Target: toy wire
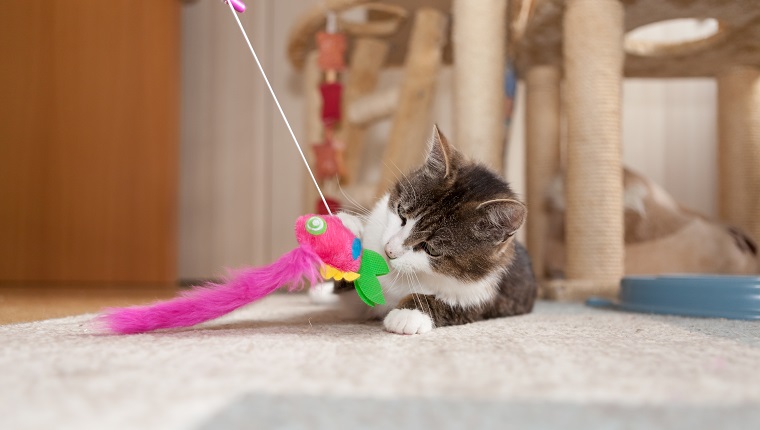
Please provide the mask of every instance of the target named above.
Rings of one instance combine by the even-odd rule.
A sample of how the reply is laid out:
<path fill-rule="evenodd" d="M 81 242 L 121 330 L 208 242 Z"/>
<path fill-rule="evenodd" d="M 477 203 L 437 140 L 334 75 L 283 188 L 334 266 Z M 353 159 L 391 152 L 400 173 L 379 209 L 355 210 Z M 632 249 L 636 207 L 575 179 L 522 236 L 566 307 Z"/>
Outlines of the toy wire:
<path fill-rule="evenodd" d="M 227 2 L 230 10 L 241 31 L 257 65 L 272 96 L 294 142 L 314 184 L 327 211 L 331 216 L 332 213 L 324 195 L 310 167 L 302 149 L 294 133 L 275 93 L 259 60 L 257 55 L 241 22 L 233 6 L 232 2 Z"/>

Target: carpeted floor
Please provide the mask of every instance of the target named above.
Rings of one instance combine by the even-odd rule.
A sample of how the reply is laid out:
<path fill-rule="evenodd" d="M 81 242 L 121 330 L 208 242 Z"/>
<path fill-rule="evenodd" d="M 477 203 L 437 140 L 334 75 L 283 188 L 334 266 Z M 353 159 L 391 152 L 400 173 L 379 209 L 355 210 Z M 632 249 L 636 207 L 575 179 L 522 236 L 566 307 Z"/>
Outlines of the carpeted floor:
<path fill-rule="evenodd" d="M 89 315 L 0 327 L 0 429 L 74 428 L 208 429 L 219 428 L 487 428 L 717 428 L 760 428 L 760 323 L 641 315 L 591 309 L 578 304 L 540 303 L 532 315 L 435 330 L 423 336 L 399 336 L 383 332 L 379 323 L 359 324 L 341 319 L 333 308 L 312 305 L 304 295 L 276 295 L 203 328 L 133 336 L 106 336 L 88 331 Z"/>

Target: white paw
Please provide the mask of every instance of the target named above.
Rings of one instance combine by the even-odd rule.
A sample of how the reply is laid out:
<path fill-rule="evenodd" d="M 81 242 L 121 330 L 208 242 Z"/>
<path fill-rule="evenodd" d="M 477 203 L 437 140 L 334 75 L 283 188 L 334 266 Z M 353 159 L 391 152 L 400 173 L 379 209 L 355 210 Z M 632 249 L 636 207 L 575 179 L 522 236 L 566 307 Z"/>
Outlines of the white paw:
<path fill-rule="evenodd" d="M 387 331 L 399 334 L 422 334 L 431 331 L 433 327 L 432 319 L 426 314 L 416 309 L 394 309 L 384 318 L 384 326 Z"/>
<path fill-rule="evenodd" d="M 311 299 L 312 303 L 319 304 L 327 304 L 336 303 L 339 299 L 337 295 L 333 293 L 334 288 L 333 281 L 313 285 L 308 291 L 309 298 Z"/>
<path fill-rule="evenodd" d="M 363 224 L 360 218 L 356 216 L 343 212 L 336 213 L 336 215 L 341 221 L 345 227 L 349 229 L 354 235 L 360 238 L 362 237 L 363 229 Z"/>

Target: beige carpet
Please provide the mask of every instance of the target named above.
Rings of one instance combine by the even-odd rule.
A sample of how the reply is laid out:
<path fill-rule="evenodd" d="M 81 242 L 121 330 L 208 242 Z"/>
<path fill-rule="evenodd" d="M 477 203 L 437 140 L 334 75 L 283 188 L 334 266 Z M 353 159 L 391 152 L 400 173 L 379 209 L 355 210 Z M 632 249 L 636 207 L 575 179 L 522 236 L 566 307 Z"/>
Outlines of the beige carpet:
<path fill-rule="evenodd" d="M 532 315 L 435 330 L 423 336 L 406 337 L 384 333 L 378 323 L 359 324 L 341 320 L 335 310 L 311 304 L 304 295 L 277 295 L 200 329 L 132 336 L 108 336 L 87 332 L 88 316 L 13 325 L 0 326 L 0 428 L 143 429 L 237 428 L 234 423 L 244 422 L 247 428 L 355 428 L 357 422 L 372 423 L 374 429 L 406 424 L 396 428 L 451 428 L 452 423 L 475 422 L 475 428 L 504 419 L 527 429 L 559 423 L 565 428 L 710 428 L 721 422 L 721 428 L 760 428 L 760 376 L 760 322 L 694 319 L 633 314 L 591 309 L 578 304 L 540 303 Z"/>

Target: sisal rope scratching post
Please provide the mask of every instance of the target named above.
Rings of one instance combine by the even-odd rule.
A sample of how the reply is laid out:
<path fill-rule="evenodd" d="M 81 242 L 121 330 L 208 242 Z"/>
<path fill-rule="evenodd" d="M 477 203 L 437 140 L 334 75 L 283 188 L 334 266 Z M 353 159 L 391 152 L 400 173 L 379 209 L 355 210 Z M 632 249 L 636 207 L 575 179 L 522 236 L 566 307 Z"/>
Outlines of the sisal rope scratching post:
<path fill-rule="evenodd" d="M 355 40 L 348 71 L 348 75 L 343 100 L 344 106 L 350 106 L 358 99 L 374 91 L 377 84 L 379 74 L 385 62 L 389 47 L 388 43 L 376 38 L 362 37 Z M 348 183 L 355 181 L 359 173 L 362 147 L 368 124 L 362 124 L 344 120 L 342 127 L 340 140 L 346 145 L 344 156 L 346 171 L 346 179 Z"/>
<path fill-rule="evenodd" d="M 557 298 L 584 299 L 591 295 L 616 296 L 624 269 L 623 191 L 621 153 L 621 89 L 623 65 L 624 8 L 618 0 L 568 0 L 564 17 L 564 58 L 566 107 L 568 128 L 566 187 L 566 280 L 564 290 L 557 292 Z"/>
<path fill-rule="evenodd" d="M 527 246 L 532 259 L 534 273 L 539 281 L 545 277 L 545 261 L 548 221 L 546 206 L 547 190 L 551 182 L 560 170 L 560 89 L 561 73 L 558 67 L 545 65 L 532 67 L 527 71 L 526 82 L 526 158 L 527 181 L 526 200 L 528 208 L 527 231 Z"/>
<path fill-rule="evenodd" d="M 754 67 L 744 66 L 732 66 L 718 76 L 718 126 L 719 136 L 718 163 L 719 215 L 723 221 L 739 226 L 747 231 L 755 240 L 760 240 L 760 70 Z"/>
<path fill-rule="evenodd" d="M 504 169 L 505 133 L 503 109 L 504 97 L 503 85 L 505 68 L 506 18 L 507 0 L 454 0 L 452 7 L 453 19 L 452 40 L 455 54 L 454 71 L 454 99 L 455 143 L 465 154 L 488 165 L 503 175 Z"/>
<path fill-rule="evenodd" d="M 305 96 L 305 142 L 310 145 L 321 141 L 323 134 L 323 123 L 321 117 L 321 108 L 322 100 L 319 88 L 322 78 L 322 73 L 318 65 L 318 53 L 315 49 L 307 54 L 302 77 L 302 83 Z M 314 206 L 319 196 L 315 188 L 309 175 L 304 175 L 303 181 L 304 185 L 300 188 L 303 190 L 303 213 L 310 213 L 314 211 Z M 310 165 L 314 166 L 314 155 L 312 150 L 308 150 L 304 152 Z"/>
<path fill-rule="evenodd" d="M 438 10 L 429 8 L 420 8 L 416 13 L 406 57 L 403 80 L 401 84 L 399 103 L 392 120 L 392 125 L 384 155 L 381 178 L 376 192 L 378 196 L 382 195 L 399 174 L 398 169 L 405 173 L 420 163 L 424 155 L 427 142 L 430 136 L 433 97 L 441 63 L 446 22 L 446 16 Z"/>

